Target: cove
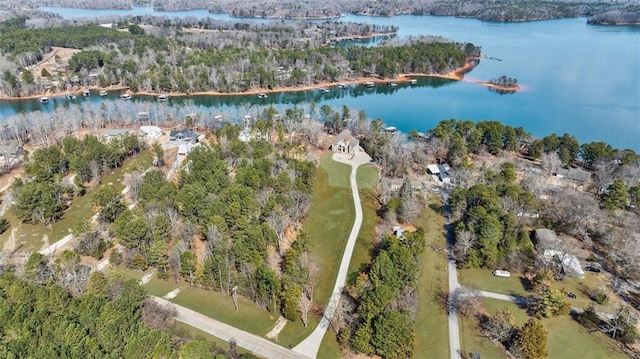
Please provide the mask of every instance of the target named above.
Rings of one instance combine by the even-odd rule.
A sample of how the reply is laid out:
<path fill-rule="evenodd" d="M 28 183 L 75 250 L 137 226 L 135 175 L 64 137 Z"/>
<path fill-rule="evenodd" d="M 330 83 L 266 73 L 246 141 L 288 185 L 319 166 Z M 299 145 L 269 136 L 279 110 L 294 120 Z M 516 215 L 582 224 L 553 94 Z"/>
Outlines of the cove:
<path fill-rule="evenodd" d="M 228 111 L 238 106 L 250 104 L 256 106 L 274 105 L 278 107 L 314 102 L 319 106 L 325 104 L 335 107 L 347 106 L 366 111 L 370 118 L 379 118 L 403 131 L 414 129 L 424 132 L 443 119 L 498 120 L 513 126 L 521 126 L 536 136 L 544 136 L 554 132 L 560 135 L 566 132 L 576 136 L 580 142 L 605 141 L 618 148 L 630 148 L 640 152 L 640 27 L 626 26 L 588 26 L 584 18 L 517 23 L 491 23 L 462 18 L 403 15 L 392 17 L 374 17 L 349 15 L 334 21 L 350 21 L 399 26 L 399 38 L 422 35 L 442 36 L 459 42 L 472 42 L 482 47 L 484 54 L 493 59 L 483 59 L 477 67 L 465 76 L 465 80 L 485 80 L 503 75 L 514 77 L 525 87 L 522 91 L 512 94 L 502 95 L 467 81 L 455 82 L 421 79 L 417 87 L 401 86 L 395 89 L 379 88 L 367 92 L 354 87 L 345 91 L 333 89 L 331 93 L 322 95 L 316 92 L 275 94 L 263 100 L 256 99 L 254 95 L 246 96 L 210 97 L 192 98 L 206 112 Z M 0 102 L 0 116 L 7 116 L 23 111 L 41 110 L 46 112 L 67 101 L 58 99 L 44 106 L 34 101 Z M 159 13 L 150 8 L 141 8 L 149 14 L 173 16 L 213 17 L 220 19 L 231 19 L 227 14 L 209 14 L 204 10 Z M 81 10 L 99 16 L 113 13 L 117 10 Z M 131 10 L 119 10 L 119 15 L 134 15 L 137 8 Z M 92 97 L 86 101 L 120 101 L 115 98 L 104 99 Z M 46 8 L 54 13 L 61 8 Z M 135 101 L 144 101 L 142 96 Z M 172 103 L 181 99 L 171 99 Z"/>

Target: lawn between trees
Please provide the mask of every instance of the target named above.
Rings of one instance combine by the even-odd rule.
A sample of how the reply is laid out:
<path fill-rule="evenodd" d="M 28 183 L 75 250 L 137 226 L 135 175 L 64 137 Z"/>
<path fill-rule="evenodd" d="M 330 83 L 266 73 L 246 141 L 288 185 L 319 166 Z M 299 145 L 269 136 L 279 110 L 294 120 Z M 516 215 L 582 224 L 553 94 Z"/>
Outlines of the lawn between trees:
<path fill-rule="evenodd" d="M 152 162 L 152 153 L 148 150 L 144 150 L 136 156 L 126 159 L 122 166 L 112 172 L 101 177 L 100 184 L 95 188 L 87 192 L 85 195 L 74 197 L 69 207 L 64 213 L 62 218 L 47 226 L 40 224 L 22 223 L 17 217 L 15 213 L 15 207 L 12 206 L 5 215 L 11 224 L 10 228 L 0 235 L 0 244 L 4 245 L 11 235 L 12 229 L 17 228 L 15 243 L 16 248 L 22 244 L 21 250 L 40 249 L 43 245 L 43 237 L 47 235 L 49 244 L 52 244 L 69 234 L 82 223 L 88 223 L 91 218 L 94 214 L 92 201 L 98 189 L 104 186 L 112 186 L 119 192 L 125 188 L 124 179 L 124 175 L 139 169 L 143 170 L 149 167 Z"/>
<path fill-rule="evenodd" d="M 430 205 L 423 210 L 419 218 L 415 221 L 417 226 L 421 226 L 425 230 L 426 248 L 421 260 L 421 268 L 418 283 L 418 306 L 415 320 L 416 324 L 415 353 L 415 358 L 422 359 L 436 359 L 449 357 L 448 323 L 447 314 L 438 301 L 437 295 L 442 291 L 448 291 L 448 274 L 446 256 L 446 239 L 445 222 L 441 210 L 441 200 L 429 198 Z"/>
<path fill-rule="evenodd" d="M 608 358 L 624 358 L 628 357 L 618 347 L 617 343 L 599 331 L 591 333 L 568 315 L 563 315 L 555 317 L 540 319 L 547 332 L 547 349 L 549 358 L 560 358 L 577 357 L 589 359 Z M 513 275 L 509 278 L 494 277 L 488 269 L 463 269 L 458 271 L 461 285 L 480 290 L 485 290 L 505 294 L 528 295 L 518 275 Z M 460 323 L 462 351 L 466 353 L 480 353 L 482 357 L 498 358 L 507 356 L 498 347 L 480 332 L 478 319 L 470 312 L 469 315 L 459 317 Z M 594 289 L 603 284 L 603 279 L 597 275 L 588 272 L 586 277 L 582 279 L 574 278 L 567 278 L 562 282 L 556 282 L 552 287 L 564 291 L 578 293 L 578 298 L 569 302 L 570 306 L 587 307 L 590 302 L 583 292 L 590 289 Z M 480 302 L 489 315 L 495 315 L 497 311 L 507 309 L 514 315 L 517 325 L 521 325 L 530 318 L 526 310 L 519 307 L 513 303 L 493 299 L 481 298 Z"/>
<path fill-rule="evenodd" d="M 341 253 L 345 245 L 355 217 L 355 212 L 349 183 L 350 167 L 332 160 L 332 153 L 325 153 L 320 159 L 312 195 L 312 204 L 304 226 L 309 235 L 309 242 L 313 256 L 319 265 L 319 273 L 315 290 L 315 301 L 324 305 L 328 302 L 342 257 Z M 195 288 L 183 281 L 176 283 L 155 277 L 143 286 L 151 295 L 162 296 L 180 287 L 180 293 L 171 301 L 256 335 L 265 336 L 274 326 L 277 318 L 267 311 L 260 308 L 250 301 L 239 297 L 239 312 L 236 313 L 231 297 L 218 292 Z M 375 235 L 375 228 L 377 221 L 374 192 L 378 179 L 377 169 L 372 166 L 361 166 L 356 174 L 363 207 L 363 222 L 350 265 L 350 273 L 359 273 L 360 269 L 370 261 Z M 304 327 L 300 321 L 288 322 L 277 338 L 272 341 L 287 347 L 293 347 L 309 335 L 318 323 L 318 317 L 309 315 L 309 327 Z M 330 330 L 325 336 L 317 358 L 337 358 L 341 352 L 334 333 Z M 142 278 L 142 272 L 118 269 L 137 279 Z"/>

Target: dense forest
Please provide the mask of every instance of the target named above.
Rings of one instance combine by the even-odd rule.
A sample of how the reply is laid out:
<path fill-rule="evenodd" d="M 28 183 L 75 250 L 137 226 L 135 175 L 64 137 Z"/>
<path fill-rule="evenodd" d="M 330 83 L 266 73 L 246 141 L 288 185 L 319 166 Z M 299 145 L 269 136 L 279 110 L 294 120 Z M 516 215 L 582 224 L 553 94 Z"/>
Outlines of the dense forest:
<path fill-rule="evenodd" d="M 95 272 L 89 275 L 89 268 L 81 264 L 78 254 L 66 251 L 54 263 L 40 254 L 33 254 L 20 269 L 3 266 L 0 276 L 0 331 L 4 339 L 0 345 L 0 355 L 4 358 L 59 358 L 63 357 L 84 358 L 182 358 L 186 359 L 219 358 L 254 358 L 250 355 L 241 355 L 223 350 L 203 341 L 189 341 L 169 333 L 173 320 L 173 314 L 170 309 L 162 307 L 151 300 L 135 280 Z"/>
<path fill-rule="evenodd" d="M 176 10 L 205 9 L 215 13 L 226 13 L 236 17 L 292 18 L 327 18 L 338 17 L 346 13 L 389 16 L 401 14 L 416 14 L 449 16 L 472 17 L 488 21 L 525 21 L 598 15 L 610 11 L 633 12 L 638 3 L 632 0 L 620 1 L 538 0 L 540 1 L 508 0 L 492 1 L 484 0 L 464 1 L 426 0 L 412 1 L 408 0 L 394 1 L 363 2 L 358 0 L 336 1 L 306 1 L 302 4 L 298 1 L 263 1 L 258 8 L 254 3 L 236 0 L 224 0 L 213 2 L 202 0 L 111 0 L 107 1 L 47 0 L 21 0 L 21 5 L 35 8 L 42 5 L 96 9 L 129 9 L 135 6 L 152 6 L 156 9 L 169 11 Z M 6 9 L 14 8 L 17 4 L 9 0 L 1 0 L 0 6 Z"/>
<path fill-rule="evenodd" d="M 121 23 L 124 31 L 95 25 L 67 26 L 56 30 L 27 28 L 25 17 L 6 21 L 0 24 L 4 28 L 0 49 L 14 65 L 5 64 L 0 82 L 4 95 L 15 97 L 44 92 L 56 87 L 61 91 L 96 85 L 104 87 L 113 84 L 127 86 L 134 92 L 180 92 L 184 93 L 212 91 L 237 93 L 259 88 L 265 89 L 314 85 L 323 82 L 335 82 L 364 77 L 394 77 L 402 73 L 445 73 L 463 66 L 469 57 L 477 57 L 481 50 L 473 44 L 449 42 L 440 38 L 427 37 L 373 47 L 349 46 L 324 46 L 333 38 L 395 32 L 394 28 L 335 23 L 316 24 L 310 23 L 279 25 L 245 25 L 220 22 L 210 23 L 198 23 L 199 30 L 195 33 L 184 27 L 164 23 L 156 25 L 132 24 Z M 61 59 L 55 73 L 47 70 L 35 71 L 31 68 L 55 47 L 82 49 L 65 62 Z"/>

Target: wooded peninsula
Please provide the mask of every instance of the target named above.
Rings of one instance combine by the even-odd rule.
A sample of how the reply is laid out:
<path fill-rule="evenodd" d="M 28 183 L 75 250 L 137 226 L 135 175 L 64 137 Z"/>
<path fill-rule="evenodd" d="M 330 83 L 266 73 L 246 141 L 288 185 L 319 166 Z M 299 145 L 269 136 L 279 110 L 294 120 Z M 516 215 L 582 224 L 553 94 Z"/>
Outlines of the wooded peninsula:
<path fill-rule="evenodd" d="M 363 78 L 393 79 L 404 73 L 443 75 L 466 66 L 469 59 L 480 55 L 480 47 L 470 43 L 458 43 L 437 37 L 410 38 L 402 41 L 390 38 L 379 46 L 369 47 L 345 44 L 333 44 L 334 39 L 358 38 L 383 34 L 391 38 L 397 29 L 386 26 L 332 22 L 321 23 L 299 22 L 252 24 L 223 21 L 155 18 L 130 18 L 107 27 L 91 24 L 42 28 L 42 22 L 21 17 L 2 22 L 3 36 L 0 40 L 0 50 L 4 57 L 0 89 L 3 96 L 11 98 L 75 91 L 89 87 L 124 86 L 134 92 L 157 93 L 242 93 L 254 91 L 318 86 L 325 83 L 358 82 Z"/>

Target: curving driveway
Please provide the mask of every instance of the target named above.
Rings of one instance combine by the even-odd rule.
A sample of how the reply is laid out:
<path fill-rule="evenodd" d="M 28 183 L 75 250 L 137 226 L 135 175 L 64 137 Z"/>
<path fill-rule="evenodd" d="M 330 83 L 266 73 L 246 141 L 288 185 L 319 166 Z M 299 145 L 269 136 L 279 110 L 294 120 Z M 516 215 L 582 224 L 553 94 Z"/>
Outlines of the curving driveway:
<path fill-rule="evenodd" d="M 355 220 L 344 251 L 338 274 L 330 299 L 323 316 L 319 324 L 309 336 L 296 346 L 292 350 L 307 357 L 316 358 L 318 352 L 323 338 L 337 309 L 338 305 L 346 279 L 351 258 L 362 222 L 363 216 L 362 208 L 356 179 L 357 169 L 360 165 L 368 163 L 372 160 L 364 151 L 360 151 L 354 157 L 344 154 L 333 154 L 333 160 L 351 166 L 350 182 L 355 209 Z"/>

